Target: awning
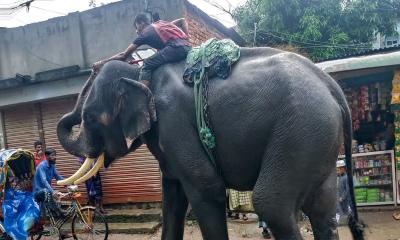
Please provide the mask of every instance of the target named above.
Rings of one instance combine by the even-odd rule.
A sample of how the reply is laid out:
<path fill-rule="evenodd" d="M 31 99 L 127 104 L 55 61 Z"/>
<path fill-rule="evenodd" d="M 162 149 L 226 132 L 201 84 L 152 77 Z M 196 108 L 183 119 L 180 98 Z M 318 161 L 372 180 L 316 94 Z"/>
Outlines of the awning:
<path fill-rule="evenodd" d="M 393 52 L 389 53 L 381 54 L 366 56 L 354 57 L 343 59 L 328 61 L 315 64 L 324 71 L 328 73 L 332 73 L 357 70 L 372 68 L 387 67 L 391 66 L 400 65 L 400 51 L 396 51 L 398 52 Z"/>

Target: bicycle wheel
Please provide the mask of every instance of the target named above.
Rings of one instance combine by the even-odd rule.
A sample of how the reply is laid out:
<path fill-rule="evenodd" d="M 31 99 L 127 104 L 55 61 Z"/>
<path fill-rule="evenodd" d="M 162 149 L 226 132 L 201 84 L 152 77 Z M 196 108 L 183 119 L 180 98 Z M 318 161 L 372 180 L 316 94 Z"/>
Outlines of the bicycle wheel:
<path fill-rule="evenodd" d="M 107 240 L 108 236 L 108 225 L 106 221 L 104 216 L 95 208 L 90 206 L 87 206 L 80 209 L 82 216 L 78 213 L 73 217 L 72 224 L 72 235 L 75 240 L 84 240 L 88 239 L 93 240 Z"/>
<path fill-rule="evenodd" d="M 31 235 L 30 238 L 32 240 L 40 240 L 42 236 L 42 234 L 37 234 L 39 235 Z"/>
<path fill-rule="evenodd" d="M 5 230 L 3 226 L 2 221 L 3 221 L 1 217 L 0 222 L 0 240 L 12 240 L 12 238 L 6 234 Z"/>
<path fill-rule="evenodd" d="M 1 232 L 0 235 L 0 240 L 11 240 L 13 239 L 4 232 Z"/>

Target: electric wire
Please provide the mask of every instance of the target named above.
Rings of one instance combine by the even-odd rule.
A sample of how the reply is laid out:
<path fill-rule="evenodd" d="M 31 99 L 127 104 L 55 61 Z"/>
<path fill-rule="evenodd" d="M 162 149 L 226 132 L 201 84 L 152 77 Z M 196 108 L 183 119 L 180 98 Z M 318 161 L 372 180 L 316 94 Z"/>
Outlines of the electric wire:
<path fill-rule="evenodd" d="M 350 49 L 354 49 L 359 50 L 366 49 L 364 50 L 371 49 L 366 43 L 360 44 L 333 44 L 329 42 L 316 41 L 312 42 L 314 40 L 311 40 L 311 42 L 300 41 L 278 35 L 271 32 L 262 30 L 258 30 L 257 33 L 262 33 L 260 34 L 266 35 L 282 40 L 282 41 L 296 43 L 302 45 L 307 45 L 305 46 L 300 46 L 297 48 L 331 48 Z M 253 30 L 249 32 L 242 35 L 248 36 L 252 36 L 254 35 Z M 295 39 L 295 36 L 288 34 L 285 35 L 287 36 L 291 36 Z"/>
<path fill-rule="evenodd" d="M 369 43 L 349 44 L 332 44 L 331 42 L 327 42 L 314 40 L 303 38 L 304 37 L 295 36 L 291 34 L 274 31 L 259 30 L 256 32 L 263 34 L 269 35 L 280 38 L 284 38 L 286 41 L 290 41 L 294 42 L 295 41 L 302 44 L 309 45 L 317 45 L 315 46 L 326 45 L 340 47 L 347 47 L 364 48 L 368 48 Z M 251 32 L 244 35 L 252 36 L 254 32 Z M 295 40 L 293 39 L 296 38 L 300 38 L 305 41 Z M 284 35 L 289 37 L 285 37 L 279 36 L 279 35 Z"/>
<path fill-rule="evenodd" d="M 59 15 L 66 16 L 67 14 L 52 10 L 46 9 L 39 7 L 35 6 L 31 6 L 29 7 L 37 9 L 51 13 L 54 13 Z"/>
<path fill-rule="evenodd" d="M 19 4 L 23 2 L 23 0 L 19 0 L 17 1 L 16 1 L 8 3 L 0 3 L 0 5 L 6 6 L 5 5 L 9 6 L 10 5 Z"/>
<path fill-rule="evenodd" d="M 23 46 L 23 48 L 28 54 L 33 56 L 40 60 L 43 60 L 41 61 L 46 62 L 59 67 L 64 67 L 64 65 L 59 64 L 47 59 L 36 54 L 29 50 L 27 47 Z"/>
<path fill-rule="evenodd" d="M 260 30 L 264 32 L 276 33 L 281 35 L 285 35 L 291 38 L 296 38 L 294 37 L 300 38 L 308 43 L 326 44 L 332 44 L 331 42 L 321 41 L 314 40 L 305 38 L 303 37 L 295 36 L 291 34 L 274 31 L 270 31 Z M 362 45 L 367 45 L 370 43 L 361 43 L 357 44 L 333 44 L 339 46 L 352 47 Z"/>
<path fill-rule="evenodd" d="M 333 43 L 322 44 L 306 42 L 290 39 L 280 36 L 264 31 L 259 31 L 259 32 L 275 37 L 288 42 L 292 42 L 296 43 L 310 46 L 327 47 L 337 48 L 356 49 L 371 49 L 368 47 L 358 47 L 349 45 L 331 44 Z"/>

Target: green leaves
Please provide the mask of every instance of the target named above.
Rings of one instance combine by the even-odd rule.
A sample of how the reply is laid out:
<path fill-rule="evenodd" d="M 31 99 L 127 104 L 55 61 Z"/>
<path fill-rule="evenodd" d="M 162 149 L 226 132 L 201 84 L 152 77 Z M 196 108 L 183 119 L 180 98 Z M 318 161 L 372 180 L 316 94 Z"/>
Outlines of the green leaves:
<path fill-rule="evenodd" d="M 246 4 L 234 10 L 233 15 L 238 23 L 239 31 L 249 43 L 253 43 L 254 34 L 256 34 L 256 45 L 267 45 L 271 46 L 290 45 L 314 60 L 335 56 L 339 54 L 350 53 L 370 49 L 377 33 L 388 35 L 396 34 L 396 23 L 400 17 L 400 0 L 294 0 L 290 1 L 284 0 L 249 0 Z M 254 23 L 258 25 L 255 33 Z"/>

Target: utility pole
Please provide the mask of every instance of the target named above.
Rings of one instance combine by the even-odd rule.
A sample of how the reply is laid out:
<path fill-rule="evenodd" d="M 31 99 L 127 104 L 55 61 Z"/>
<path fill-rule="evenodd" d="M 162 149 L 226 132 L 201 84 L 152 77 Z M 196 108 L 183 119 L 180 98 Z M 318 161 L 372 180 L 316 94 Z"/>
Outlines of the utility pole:
<path fill-rule="evenodd" d="M 257 29 L 257 22 L 254 22 L 254 26 L 253 41 L 253 47 L 255 47 L 256 43 Z"/>

